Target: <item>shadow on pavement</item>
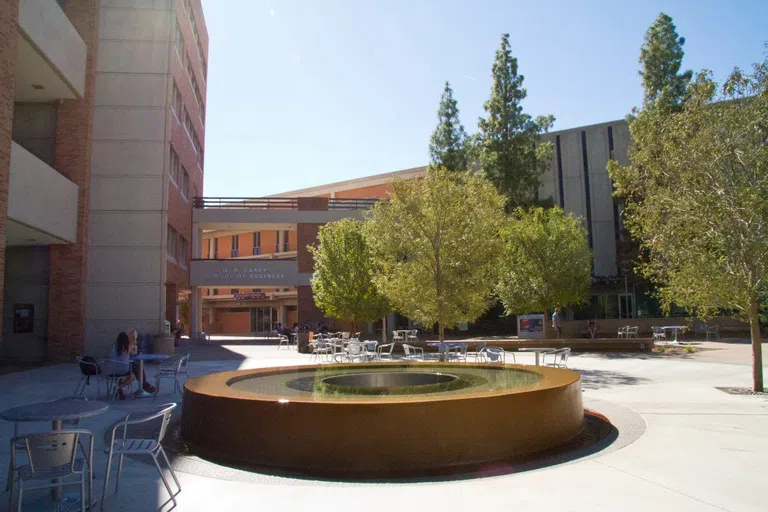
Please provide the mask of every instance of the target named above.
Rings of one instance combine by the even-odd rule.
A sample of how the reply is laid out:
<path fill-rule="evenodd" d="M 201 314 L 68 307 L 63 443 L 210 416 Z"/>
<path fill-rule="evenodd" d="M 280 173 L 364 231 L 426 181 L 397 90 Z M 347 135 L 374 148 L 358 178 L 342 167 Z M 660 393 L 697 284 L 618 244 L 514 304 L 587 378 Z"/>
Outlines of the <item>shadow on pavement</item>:
<path fill-rule="evenodd" d="M 582 376 L 582 389 L 598 389 L 620 385 L 636 385 L 650 382 L 650 380 L 642 377 L 637 377 L 627 374 L 619 372 L 607 370 L 583 370 L 579 369 L 578 372 Z"/>

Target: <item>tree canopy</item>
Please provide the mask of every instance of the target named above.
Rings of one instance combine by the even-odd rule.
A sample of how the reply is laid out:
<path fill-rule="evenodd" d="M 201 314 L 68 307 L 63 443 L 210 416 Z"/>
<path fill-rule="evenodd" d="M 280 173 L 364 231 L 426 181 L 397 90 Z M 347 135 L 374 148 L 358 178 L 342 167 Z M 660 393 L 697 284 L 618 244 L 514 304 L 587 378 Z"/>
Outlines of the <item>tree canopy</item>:
<path fill-rule="evenodd" d="M 441 169 L 430 169 L 423 179 L 393 181 L 390 201 L 378 203 L 372 210 L 364 228 L 379 265 L 374 280 L 377 287 L 398 311 L 428 328 L 438 324 L 440 340 L 444 339 L 444 329 L 454 327 L 460 322 L 472 322 L 485 311 L 495 283 L 500 245 L 498 233 L 503 220 L 503 198 L 488 181 L 479 176 L 463 173 L 459 174 Z"/>
<path fill-rule="evenodd" d="M 459 110 L 451 88 L 449 82 L 446 81 L 444 91 L 441 97 L 438 112 L 438 124 L 431 137 L 429 149 L 431 165 L 438 167 L 443 167 L 451 171 L 464 171 L 468 170 L 467 151 L 467 137 L 459 118 Z"/>
<path fill-rule="evenodd" d="M 523 111 L 521 103 L 528 94 L 523 86 L 524 76 L 518 73 L 518 61 L 512 54 L 509 42 L 509 34 L 502 34 L 501 47 L 497 51 L 492 70 L 493 81 L 491 96 L 484 106 L 487 117 L 479 119 L 479 133 L 476 140 L 479 163 L 487 177 L 507 199 L 507 209 L 535 201 L 541 174 L 551 161 L 553 150 L 552 143 L 540 143 L 540 135 L 550 129 L 554 122 L 554 116 L 541 116 L 535 119 Z"/>
<path fill-rule="evenodd" d="M 351 219 L 345 219 L 326 224 L 320 228 L 318 235 L 318 245 L 308 247 L 314 258 L 314 272 L 311 282 L 315 304 L 329 317 L 352 321 L 354 325 L 361 321 L 367 322 L 379 319 L 389 311 L 386 301 L 373 284 L 374 261 L 369 247 L 363 235 L 361 222 Z"/>
<path fill-rule="evenodd" d="M 679 73 L 684 55 L 683 46 L 686 38 L 679 37 L 671 17 L 661 12 L 645 34 L 639 61 L 642 67 L 639 73 L 643 80 L 644 98 L 646 105 L 654 104 L 663 109 L 675 108 L 680 106 L 684 100 L 692 74 L 691 70 Z"/>
<path fill-rule="evenodd" d="M 591 282 L 591 252 L 589 248 L 587 233 L 580 220 L 558 208 L 554 207 L 550 209 L 536 208 L 515 210 L 501 232 L 503 247 L 501 262 L 501 273 L 496 293 L 503 303 L 507 314 L 524 314 L 546 312 L 553 308 L 579 304 L 586 298 Z"/>
<path fill-rule="evenodd" d="M 762 362 L 758 317 L 759 301 L 768 291 L 768 78 L 767 59 L 755 66 L 751 74 L 735 69 L 721 89 L 707 72 L 700 73 L 690 87 L 689 97 L 678 111 L 647 108 L 630 121 L 630 131 L 635 142 L 630 151 L 631 166 L 621 167 L 615 162 L 609 162 L 609 171 L 619 194 L 625 201 L 624 220 L 630 232 L 640 243 L 645 257 L 638 267 L 644 276 L 657 283 L 662 302 L 668 307 L 673 302 L 701 315 L 708 315 L 720 309 L 732 310 L 751 323 L 753 354 L 753 384 L 756 389 L 763 389 Z"/>

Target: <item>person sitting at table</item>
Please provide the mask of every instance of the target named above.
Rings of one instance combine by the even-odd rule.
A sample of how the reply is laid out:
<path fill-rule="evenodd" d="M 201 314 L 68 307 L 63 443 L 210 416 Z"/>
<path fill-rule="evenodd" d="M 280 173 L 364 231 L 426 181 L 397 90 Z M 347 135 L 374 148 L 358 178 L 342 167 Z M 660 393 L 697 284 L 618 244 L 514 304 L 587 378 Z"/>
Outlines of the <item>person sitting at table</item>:
<path fill-rule="evenodd" d="M 137 340 L 137 330 L 130 330 L 127 334 L 129 339 L 130 351 L 131 357 L 138 353 Z M 143 379 L 143 389 L 150 393 L 154 393 L 155 389 L 152 385 L 147 382 L 146 372 L 144 372 Z M 140 375 L 138 362 L 130 362 L 131 370 L 134 376 L 138 379 Z"/>
<path fill-rule="evenodd" d="M 118 381 L 118 395 L 121 400 L 126 399 L 122 389 L 130 385 L 134 382 L 135 378 L 131 370 L 131 345 L 128 333 L 122 332 L 118 334 L 115 345 L 112 348 L 109 356 L 111 360 L 108 372 L 113 375 L 124 377 Z"/>

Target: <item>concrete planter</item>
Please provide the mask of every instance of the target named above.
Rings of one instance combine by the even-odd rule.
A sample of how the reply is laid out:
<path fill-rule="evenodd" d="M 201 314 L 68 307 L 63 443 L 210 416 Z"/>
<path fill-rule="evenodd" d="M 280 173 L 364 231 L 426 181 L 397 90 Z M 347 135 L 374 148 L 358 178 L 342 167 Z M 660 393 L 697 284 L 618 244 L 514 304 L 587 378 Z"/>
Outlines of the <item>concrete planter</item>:
<path fill-rule="evenodd" d="M 173 335 L 161 334 L 153 336 L 153 353 L 157 354 L 161 354 L 174 355 L 175 351 L 175 338 Z"/>

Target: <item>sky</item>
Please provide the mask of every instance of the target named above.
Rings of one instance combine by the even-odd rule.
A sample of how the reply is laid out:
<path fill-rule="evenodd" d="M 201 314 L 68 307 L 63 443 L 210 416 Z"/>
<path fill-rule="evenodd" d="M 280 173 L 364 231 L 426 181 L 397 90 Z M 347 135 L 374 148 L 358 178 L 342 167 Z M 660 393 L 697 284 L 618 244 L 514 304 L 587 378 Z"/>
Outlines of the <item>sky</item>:
<path fill-rule="evenodd" d="M 683 69 L 710 69 L 720 82 L 736 66 L 747 68 L 763 57 L 768 11 L 768 0 L 611 1 L 419 0 L 202 0 L 210 40 L 206 111 L 204 196 L 213 197 L 257 197 L 428 164 L 428 140 L 436 125 L 438 103 L 446 80 L 451 83 L 467 133 L 475 133 L 491 88 L 491 67 L 503 33 L 508 33 L 528 95 L 522 106 L 531 115 L 554 114 L 556 130 L 625 118 L 630 109 L 643 101 L 638 59 L 644 33 L 661 11 L 673 17 L 679 34 L 686 38 Z"/>

